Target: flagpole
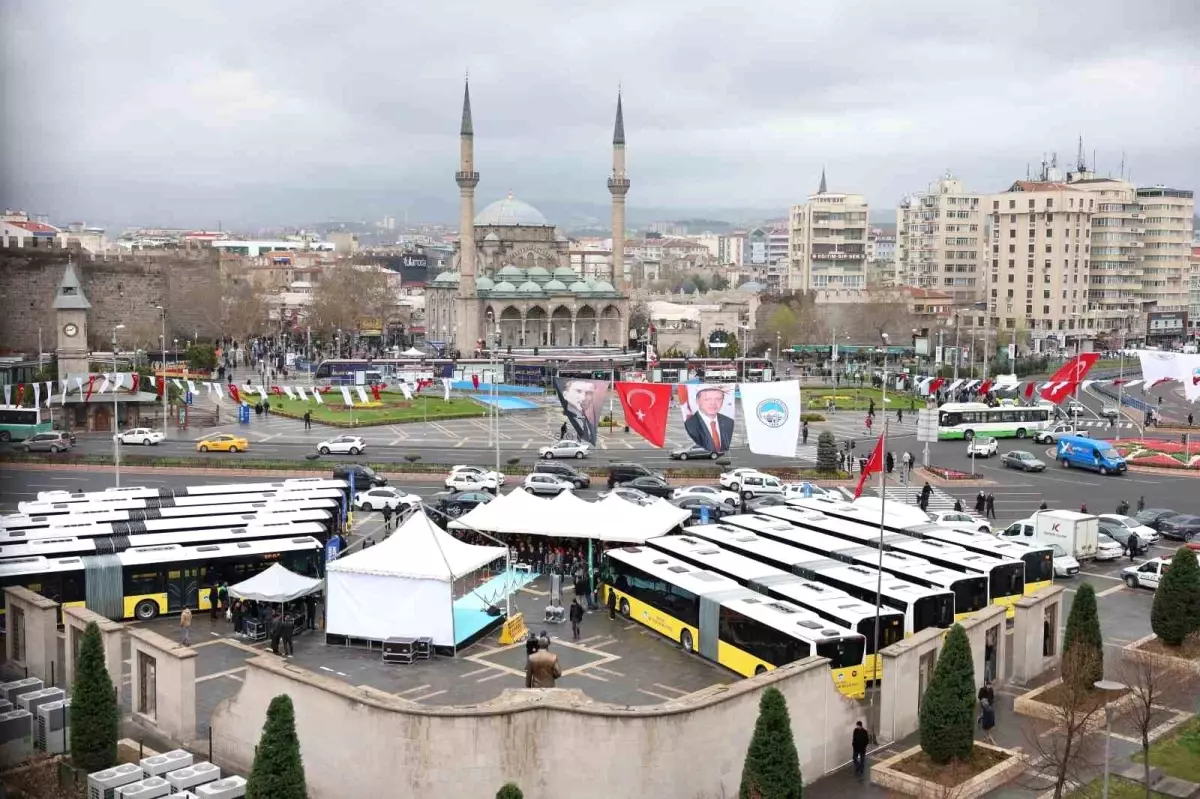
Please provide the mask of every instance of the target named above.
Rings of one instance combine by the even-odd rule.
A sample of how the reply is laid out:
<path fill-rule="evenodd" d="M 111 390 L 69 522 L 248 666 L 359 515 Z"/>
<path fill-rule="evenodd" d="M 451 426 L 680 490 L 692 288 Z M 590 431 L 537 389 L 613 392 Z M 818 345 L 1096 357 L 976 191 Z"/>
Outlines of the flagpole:
<path fill-rule="evenodd" d="M 879 483 L 881 503 L 880 520 L 880 533 L 877 556 L 877 579 L 873 635 L 874 639 L 873 654 L 876 678 L 878 683 L 876 690 L 872 692 L 868 717 L 871 724 L 871 735 L 877 744 L 879 721 L 876 715 L 876 697 L 882 682 L 882 661 L 879 653 L 881 608 L 882 574 L 884 544 L 883 539 L 886 514 L 886 462 L 888 427 L 888 416 L 886 412 L 887 368 L 887 333 L 883 334 L 885 345 L 881 399 L 881 403 L 884 407 L 883 420 L 883 431 L 877 446 L 882 448 L 880 455 L 880 474 Z"/>

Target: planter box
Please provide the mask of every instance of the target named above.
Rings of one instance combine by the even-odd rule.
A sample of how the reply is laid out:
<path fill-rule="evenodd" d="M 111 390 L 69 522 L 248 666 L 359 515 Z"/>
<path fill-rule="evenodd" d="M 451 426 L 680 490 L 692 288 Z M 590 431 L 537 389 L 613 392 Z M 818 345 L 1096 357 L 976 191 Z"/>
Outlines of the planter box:
<path fill-rule="evenodd" d="M 919 745 L 870 767 L 870 779 L 872 783 L 888 790 L 915 797 L 927 797 L 951 795 L 958 799 L 975 799 L 983 796 L 1010 782 L 1025 770 L 1026 764 L 1019 752 L 976 742 L 975 747 L 1006 754 L 1007 758 L 998 764 L 953 788 L 947 788 L 897 770 L 892 767 L 921 751 Z"/>
<path fill-rule="evenodd" d="M 1125 646 L 1123 651 L 1129 656 L 1141 658 L 1159 658 L 1181 669 L 1191 671 L 1195 676 L 1200 676 L 1200 659 L 1193 659 L 1175 656 L 1164 652 L 1148 651 L 1139 648 L 1144 644 L 1154 640 L 1158 637 L 1152 633 Z"/>
<path fill-rule="evenodd" d="M 1063 679 L 1057 678 L 1049 683 L 1019 696 L 1014 700 L 1014 711 L 1021 715 L 1057 723 L 1063 719 L 1063 710 L 1058 706 L 1038 700 L 1039 696 L 1061 684 Z M 1098 709 L 1087 723 L 1085 732 L 1092 732 L 1105 726 L 1105 711 L 1118 715 L 1124 706 L 1136 701 L 1136 695 L 1131 692 L 1123 695 Z"/>

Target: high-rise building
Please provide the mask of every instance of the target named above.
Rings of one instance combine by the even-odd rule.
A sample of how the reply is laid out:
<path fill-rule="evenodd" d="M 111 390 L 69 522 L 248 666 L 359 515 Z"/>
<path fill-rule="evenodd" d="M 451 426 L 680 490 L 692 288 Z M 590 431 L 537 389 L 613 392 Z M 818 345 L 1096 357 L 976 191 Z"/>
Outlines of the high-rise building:
<path fill-rule="evenodd" d="M 806 203 L 791 207 L 789 214 L 787 271 L 784 279 L 785 289 L 805 291 L 831 289 L 861 290 L 866 288 L 866 244 L 869 206 L 863 195 L 829 192 L 823 169 L 818 190 Z"/>
<path fill-rule="evenodd" d="M 1157 314 L 1188 311 L 1188 278 L 1195 209 L 1193 191 L 1158 186 L 1137 188 L 1137 198 L 1144 225 L 1143 229 L 1142 302 L 1146 312 Z"/>
<path fill-rule="evenodd" d="M 989 324 L 1024 350 L 1067 349 L 1072 351 L 1089 346 L 1095 330 L 1089 311 L 1089 288 L 1092 222 L 1098 199 L 1093 193 L 1067 185 L 1055 168 L 1043 171 L 1041 181 L 1017 181 L 1004 193 L 993 195 L 986 201 L 991 214 L 991 263 L 987 301 Z"/>
<path fill-rule="evenodd" d="M 1193 243 L 1191 250 L 1191 255 L 1189 267 L 1189 314 L 1188 318 L 1190 335 L 1193 340 L 1200 339 L 1200 244 Z"/>
<path fill-rule="evenodd" d="M 947 173 L 925 192 L 916 194 L 902 201 L 897 211 L 897 227 L 895 253 L 896 283 L 941 291 L 951 295 L 957 305 L 966 305 L 981 300 L 986 282 L 987 244 L 982 195 L 966 191 L 961 181 Z"/>

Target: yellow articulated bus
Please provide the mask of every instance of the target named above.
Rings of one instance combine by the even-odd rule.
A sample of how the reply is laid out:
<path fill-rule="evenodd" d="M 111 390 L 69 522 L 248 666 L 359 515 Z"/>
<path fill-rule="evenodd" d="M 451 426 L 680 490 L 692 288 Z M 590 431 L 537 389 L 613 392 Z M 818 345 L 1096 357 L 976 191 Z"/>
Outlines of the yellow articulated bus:
<path fill-rule="evenodd" d="M 848 697 L 861 700 L 865 695 L 865 639 L 861 635 L 828 622 L 794 604 L 758 594 L 725 577 L 692 566 L 655 550 L 633 546 L 607 551 L 601 576 L 606 600 L 611 594 L 620 613 L 678 642 L 687 652 L 692 652 L 748 678 L 814 655 L 827 658 L 836 690 Z"/>

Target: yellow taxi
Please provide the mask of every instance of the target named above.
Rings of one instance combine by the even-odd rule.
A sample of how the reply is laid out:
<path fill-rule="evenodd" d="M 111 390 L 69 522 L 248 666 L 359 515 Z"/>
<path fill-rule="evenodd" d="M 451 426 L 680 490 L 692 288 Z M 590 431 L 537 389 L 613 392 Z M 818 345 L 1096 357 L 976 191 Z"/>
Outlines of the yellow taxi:
<path fill-rule="evenodd" d="M 249 449 L 249 444 L 246 438 L 227 434 L 213 434 L 200 439 L 197 444 L 196 449 L 201 452 L 228 452 L 235 453 Z"/>

